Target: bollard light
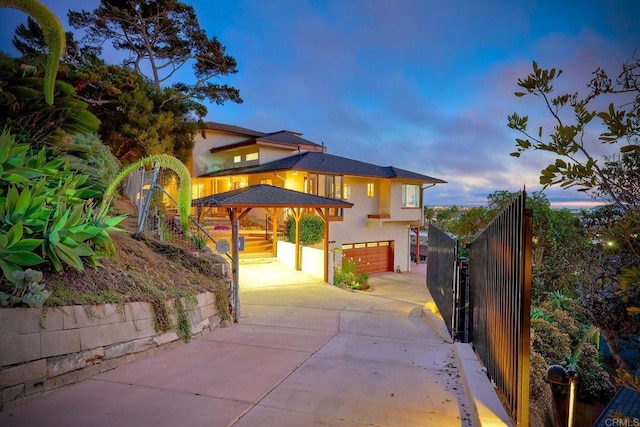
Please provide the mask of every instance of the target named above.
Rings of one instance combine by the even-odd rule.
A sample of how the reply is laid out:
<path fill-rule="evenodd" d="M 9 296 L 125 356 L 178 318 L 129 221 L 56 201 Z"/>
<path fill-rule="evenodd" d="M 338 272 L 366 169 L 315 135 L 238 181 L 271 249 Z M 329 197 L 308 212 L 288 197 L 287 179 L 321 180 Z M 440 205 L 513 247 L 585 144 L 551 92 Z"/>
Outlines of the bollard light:
<path fill-rule="evenodd" d="M 552 365 L 547 368 L 546 380 L 550 383 L 561 385 L 569 385 L 569 404 L 567 426 L 569 427 L 573 427 L 573 415 L 575 403 L 577 380 L 578 382 L 578 375 L 576 371 L 571 369 L 569 371 L 560 365 Z"/>

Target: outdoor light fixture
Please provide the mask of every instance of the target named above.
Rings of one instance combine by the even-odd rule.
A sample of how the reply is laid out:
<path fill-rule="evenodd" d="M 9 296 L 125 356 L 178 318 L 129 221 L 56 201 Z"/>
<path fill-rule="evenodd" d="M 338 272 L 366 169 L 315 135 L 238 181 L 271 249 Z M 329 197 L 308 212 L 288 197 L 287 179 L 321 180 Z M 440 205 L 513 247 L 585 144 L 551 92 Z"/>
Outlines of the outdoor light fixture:
<path fill-rule="evenodd" d="M 547 369 L 546 378 L 549 383 L 560 385 L 569 385 L 569 404 L 567 426 L 569 427 L 573 427 L 573 416 L 576 393 L 576 388 L 578 379 L 578 375 L 576 371 L 571 369 L 569 371 L 560 365 L 552 365 Z"/>

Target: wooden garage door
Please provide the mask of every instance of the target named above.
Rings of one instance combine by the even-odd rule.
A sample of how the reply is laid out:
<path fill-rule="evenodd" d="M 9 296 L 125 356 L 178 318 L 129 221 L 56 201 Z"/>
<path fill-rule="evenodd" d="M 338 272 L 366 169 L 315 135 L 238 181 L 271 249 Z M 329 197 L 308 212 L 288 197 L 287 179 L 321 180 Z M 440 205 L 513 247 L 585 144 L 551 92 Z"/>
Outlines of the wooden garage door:
<path fill-rule="evenodd" d="M 372 273 L 389 271 L 393 271 L 393 261 L 392 242 L 388 241 L 381 241 L 377 242 L 367 242 L 348 244 L 342 245 L 343 255 L 343 259 L 352 259 L 357 261 L 356 273 L 365 272 Z"/>

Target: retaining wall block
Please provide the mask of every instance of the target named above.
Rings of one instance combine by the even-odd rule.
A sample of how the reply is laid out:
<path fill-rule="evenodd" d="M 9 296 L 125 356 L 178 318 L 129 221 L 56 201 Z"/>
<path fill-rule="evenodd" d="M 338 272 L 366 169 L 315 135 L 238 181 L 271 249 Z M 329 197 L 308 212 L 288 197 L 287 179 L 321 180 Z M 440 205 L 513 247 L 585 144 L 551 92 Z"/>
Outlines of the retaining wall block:
<path fill-rule="evenodd" d="M 217 316 L 218 312 L 217 308 L 215 304 L 210 304 L 200 307 L 200 313 L 201 319 L 206 319 L 210 317 Z"/>
<path fill-rule="evenodd" d="M 0 340 L 4 337 L 10 336 L 14 336 L 19 334 L 20 324 L 18 319 L 16 315 L 16 309 L 10 308 L 0 308 Z"/>
<path fill-rule="evenodd" d="M 131 314 L 126 312 L 126 305 L 112 304 L 105 304 L 103 305 L 83 305 L 67 306 L 63 308 L 64 312 L 68 315 L 64 317 L 64 329 L 84 328 L 93 326 L 124 322 L 131 319 Z"/>
<path fill-rule="evenodd" d="M 114 323 L 81 328 L 80 331 L 80 337 L 81 349 L 85 350 L 97 347 L 106 346 L 130 340 L 133 337 L 137 337 L 138 333 L 132 320 L 128 322 Z"/>
<path fill-rule="evenodd" d="M 207 293 L 201 293 L 196 296 L 197 302 L 197 306 L 199 307 L 203 306 L 207 304 Z"/>
<path fill-rule="evenodd" d="M 42 379 L 37 379 L 33 380 L 25 381 L 24 386 L 25 384 L 24 395 L 27 396 L 44 392 L 45 390 L 45 384 L 47 381 L 46 377 Z"/>
<path fill-rule="evenodd" d="M 148 337 L 140 339 L 123 343 L 113 345 L 108 347 L 105 352 L 104 358 L 105 360 L 117 358 L 121 357 L 128 354 L 133 354 L 142 352 L 147 350 L 155 346 L 153 338 Z"/>
<path fill-rule="evenodd" d="M 7 388 L 2 389 L 2 404 L 15 400 L 20 397 L 24 396 L 24 391 L 25 387 L 24 382 Z"/>
<path fill-rule="evenodd" d="M 64 314 L 62 310 L 50 308 L 45 309 L 37 308 L 26 308 L 23 307 L 12 309 L 17 310 L 15 316 L 19 324 L 19 334 L 39 333 L 42 329 L 49 331 L 54 331 L 63 329 L 63 320 Z"/>
<path fill-rule="evenodd" d="M 135 335 L 129 339 L 144 338 L 152 336 L 158 334 L 155 328 L 154 319 L 152 318 L 145 318 L 147 319 L 134 320 L 132 323 L 135 329 Z"/>
<path fill-rule="evenodd" d="M 21 383 L 27 380 L 42 378 L 47 375 L 47 361 L 43 359 L 35 361 L 0 370 L 0 389 L 1 389 Z"/>
<path fill-rule="evenodd" d="M 156 345 L 160 346 L 177 340 L 180 339 L 175 331 L 169 331 L 167 332 L 166 332 L 156 336 L 153 340 Z"/>
<path fill-rule="evenodd" d="M 0 337 L 0 366 L 4 366 L 16 364 L 38 359 L 40 358 L 40 333 L 32 333 L 34 334 L 18 335 Z"/>
<path fill-rule="evenodd" d="M 71 330 L 42 331 L 41 336 L 41 357 L 47 357 L 79 352 L 81 350 L 80 343 L 80 330 L 76 329 Z"/>
<path fill-rule="evenodd" d="M 116 358 L 103 360 L 100 364 L 96 365 L 99 369 L 100 373 L 108 371 L 116 368 L 119 366 L 136 360 L 136 354 L 129 354 Z"/>
<path fill-rule="evenodd" d="M 154 312 L 152 304 L 145 302 L 134 302 L 129 304 L 133 319 L 136 320 L 153 319 L 154 315 Z"/>

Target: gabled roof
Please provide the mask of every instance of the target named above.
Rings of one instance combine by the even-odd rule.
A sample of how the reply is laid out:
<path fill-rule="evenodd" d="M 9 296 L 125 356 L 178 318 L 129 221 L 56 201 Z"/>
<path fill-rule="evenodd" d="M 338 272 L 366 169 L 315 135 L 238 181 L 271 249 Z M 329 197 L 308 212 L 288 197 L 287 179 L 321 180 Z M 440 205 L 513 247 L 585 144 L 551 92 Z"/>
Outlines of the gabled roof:
<path fill-rule="evenodd" d="M 241 135 L 244 135 L 249 137 L 260 136 L 264 135 L 264 132 L 257 131 L 233 125 L 224 124 L 215 122 L 206 122 L 207 129 L 215 130 L 225 132 Z"/>
<path fill-rule="evenodd" d="M 266 133 L 263 137 L 254 138 L 259 141 L 265 141 L 274 142 L 291 145 L 295 147 L 303 145 L 305 146 L 324 147 L 321 145 L 301 137 L 301 135 L 303 134 L 285 130 L 280 131 L 267 134 Z"/>
<path fill-rule="evenodd" d="M 344 201 L 300 192 L 264 184 L 260 184 L 192 200 L 192 206 L 205 205 L 211 206 L 234 207 L 283 207 L 292 208 L 296 207 L 325 208 L 351 208 L 354 204 Z"/>
<path fill-rule="evenodd" d="M 219 147 L 214 147 L 209 151 L 213 153 L 254 145 L 264 145 L 275 146 L 292 150 L 301 149 L 315 151 L 324 151 L 326 147 L 300 137 L 300 134 L 288 131 L 280 131 L 250 138 L 239 142 L 229 144 Z"/>
<path fill-rule="evenodd" d="M 291 170 L 297 170 L 311 172 L 344 175 L 383 178 L 401 178 L 421 181 L 427 183 L 446 183 L 446 181 L 406 170 L 390 166 L 386 167 L 320 152 L 305 152 L 261 165 L 221 170 L 206 174 L 200 177 L 210 177 L 280 171 Z"/>
<path fill-rule="evenodd" d="M 224 151 L 230 149 L 253 145 L 274 145 L 288 148 L 292 150 L 301 149 L 316 151 L 324 151 L 324 146 L 308 140 L 302 137 L 302 133 L 285 130 L 267 133 L 253 130 L 237 126 L 213 122 L 206 123 L 208 129 L 224 132 L 247 137 L 247 139 L 220 147 L 213 148 L 209 151 L 214 152 Z"/>

